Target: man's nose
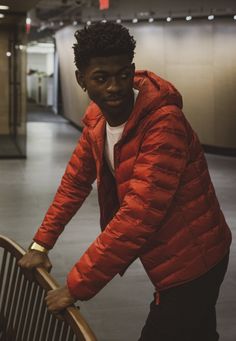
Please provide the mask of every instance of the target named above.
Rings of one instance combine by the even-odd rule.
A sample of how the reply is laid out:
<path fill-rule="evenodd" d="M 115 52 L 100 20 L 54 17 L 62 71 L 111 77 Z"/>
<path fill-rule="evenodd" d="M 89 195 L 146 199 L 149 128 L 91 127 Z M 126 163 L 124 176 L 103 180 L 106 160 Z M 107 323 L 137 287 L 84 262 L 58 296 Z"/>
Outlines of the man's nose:
<path fill-rule="evenodd" d="M 116 93 L 120 91 L 121 89 L 121 85 L 119 81 L 116 77 L 112 77 L 109 81 L 107 88 L 108 93 L 109 92 L 114 92 L 112 93 L 116 92 Z"/>

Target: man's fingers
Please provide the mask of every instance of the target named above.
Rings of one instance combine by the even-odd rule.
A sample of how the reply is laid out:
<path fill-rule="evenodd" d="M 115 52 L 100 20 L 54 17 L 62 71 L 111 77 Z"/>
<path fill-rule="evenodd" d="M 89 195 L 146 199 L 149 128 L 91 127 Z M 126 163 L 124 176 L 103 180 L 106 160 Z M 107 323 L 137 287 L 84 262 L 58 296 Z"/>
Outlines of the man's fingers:
<path fill-rule="evenodd" d="M 31 270 L 33 267 L 31 263 L 25 261 L 21 261 L 21 263 L 19 260 L 18 264 L 20 267 L 28 270 Z"/>
<path fill-rule="evenodd" d="M 27 267 L 27 263 L 24 258 L 21 258 L 18 262 L 17 264 L 21 267 Z"/>
<path fill-rule="evenodd" d="M 49 290 L 46 295 L 45 298 L 45 299 L 47 303 L 50 301 L 51 297 L 53 297 L 53 290 Z"/>
<path fill-rule="evenodd" d="M 43 268 L 48 272 L 50 272 L 52 268 L 52 265 L 50 264 L 40 263 L 42 264 L 36 265 Z"/>
<path fill-rule="evenodd" d="M 46 304 L 48 308 L 49 311 L 53 313 L 56 313 L 60 312 L 75 302 L 75 299 L 71 296 L 67 286 L 52 290 L 49 290 L 45 298 Z"/>
<path fill-rule="evenodd" d="M 51 313 L 55 314 L 59 314 L 61 310 L 59 309 L 58 308 L 57 302 L 55 302 L 54 297 L 49 296 L 47 295 L 45 299 L 47 306 L 48 309 Z"/>
<path fill-rule="evenodd" d="M 50 272 L 52 268 L 52 265 L 47 255 L 36 251 L 30 251 L 24 255 L 18 262 L 18 265 L 23 268 L 28 270 L 32 270 L 32 269 L 37 267 L 41 267 L 45 268 L 48 272 Z"/>
<path fill-rule="evenodd" d="M 48 262 L 45 264 L 46 271 L 47 270 L 49 272 L 50 272 L 52 268 L 52 264 Z"/>

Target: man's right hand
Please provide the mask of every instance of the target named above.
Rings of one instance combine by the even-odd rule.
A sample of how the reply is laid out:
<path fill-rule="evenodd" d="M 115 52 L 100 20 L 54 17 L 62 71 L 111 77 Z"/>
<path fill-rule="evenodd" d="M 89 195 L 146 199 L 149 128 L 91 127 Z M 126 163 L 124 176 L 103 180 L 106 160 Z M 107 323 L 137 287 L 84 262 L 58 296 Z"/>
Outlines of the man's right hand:
<path fill-rule="evenodd" d="M 45 268 L 49 273 L 51 271 L 52 265 L 47 254 L 45 253 L 34 250 L 30 250 L 18 261 L 18 265 L 24 269 L 30 270 L 35 268 L 37 267 L 41 267 Z"/>

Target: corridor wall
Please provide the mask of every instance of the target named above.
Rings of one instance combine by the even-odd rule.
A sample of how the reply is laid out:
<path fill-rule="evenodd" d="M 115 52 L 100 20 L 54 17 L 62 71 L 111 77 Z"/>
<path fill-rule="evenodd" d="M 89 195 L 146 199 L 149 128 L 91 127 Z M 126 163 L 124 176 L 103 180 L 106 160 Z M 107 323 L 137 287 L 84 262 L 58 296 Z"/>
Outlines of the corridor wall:
<path fill-rule="evenodd" d="M 236 30 L 236 23 L 230 19 L 221 19 L 212 23 L 204 19 L 190 22 L 180 21 L 172 22 L 141 23 L 134 25 L 127 25 L 137 42 L 135 61 L 137 69 L 149 69 L 173 83 L 182 94 L 184 102 L 184 111 L 189 121 L 197 132 L 202 143 L 212 146 L 231 148 L 236 148 L 236 98 L 235 94 L 236 84 L 236 46 L 235 42 Z M 78 125 L 82 125 L 81 119 L 89 101 L 87 97 L 76 83 L 74 74 L 75 68 L 73 64 L 73 53 L 72 46 L 75 41 L 73 34 L 77 28 L 70 26 L 57 32 L 56 36 L 62 85 L 62 91 L 65 116 Z"/>
<path fill-rule="evenodd" d="M 6 55 L 6 51 L 8 51 L 8 34 L 6 30 L 2 29 L 1 28 L 0 35 L 0 76 L 1 74 L 0 81 L 0 92 L 1 96 L 0 105 L 0 135 L 2 134 L 6 135 L 9 134 L 9 120 L 8 116 L 9 104 L 9 87 L 7 86 L 9 81 L 8 80 L 9 76 L 8 75 L 9 71 L 8 64 L 9 66 L 9 61 L 7 56 Z"/>
<path fill-rule="evenodd" d="M 85 110 L 89 103 L 89 100 L 87 96 L 79 86 L 76 81 L 75 74 L 75 69 L 73 51 L 72 47 L 75 42 L 74 33 L 77 29 L 73 26 L 69 26 L 57 32 L 55 36 L 56 41 L 56 45 L 58 56 L 59 69 L 61 82 L 61 88 L 63 104 L 63 110 L 64 116 L 77 125 L 82 127 L 82 118 Z"/>
<path fill-rule="evenodd" d="M 25 17 L 19 15 L 19 19 L 18 16 L 16 22 L 10 25 L 2 25 L 0 32 L 0 92 L 1 96 L 0 101 L 0 158 L 16 157 L 25 158 L 26 154 L 26 51 Z"/>

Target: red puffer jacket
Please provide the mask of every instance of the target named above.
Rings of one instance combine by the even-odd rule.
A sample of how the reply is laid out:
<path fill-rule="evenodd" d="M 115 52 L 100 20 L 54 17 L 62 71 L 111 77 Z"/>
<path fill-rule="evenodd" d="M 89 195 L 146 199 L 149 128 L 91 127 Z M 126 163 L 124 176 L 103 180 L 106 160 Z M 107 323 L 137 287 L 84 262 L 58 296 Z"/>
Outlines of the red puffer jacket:
<path fill-rule="evenodd" d="M 205 273 L 220 261 L 228 251 L 231 241 L 231 234 L 218 203 L 201 146 L 196 135 L 191 128 L 181 110 L 182 104 L 181 96 L 172 85 L 150 72 L 140 71 L 136 73 L 134 87 L 140 91 L 133 111 L 126 125 L 121 140 L 115 145 L 115 180 L 109 171 L 103 156 L 105 127 L 105 119 L 97 106 L 93 102 L 89 107 L 84 119 L 85 127 L 79 142 L 70 160 L 60 186 L 41 226 L 33 239 L 47 248 L 51 248 L 67 223 L 76 212 L 90 192 L 92 183 L 97 179 L 102 231 L 69 273 L 67 281 L 71 294 L 81 300 L 89 299 L 105 286 L 117 273 L 122 274 L 138 256 L 157 291 L 176 286 L 194 279 Z"/>

